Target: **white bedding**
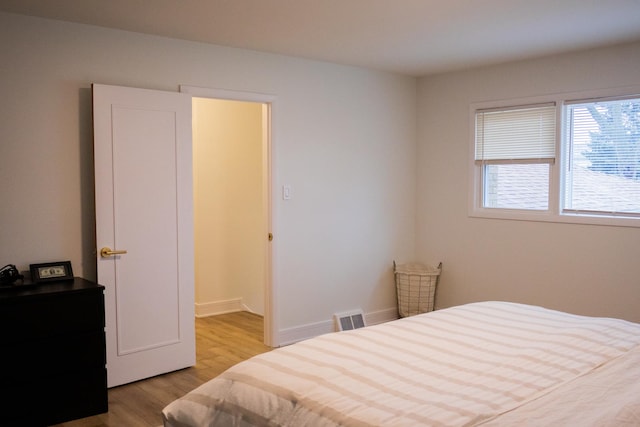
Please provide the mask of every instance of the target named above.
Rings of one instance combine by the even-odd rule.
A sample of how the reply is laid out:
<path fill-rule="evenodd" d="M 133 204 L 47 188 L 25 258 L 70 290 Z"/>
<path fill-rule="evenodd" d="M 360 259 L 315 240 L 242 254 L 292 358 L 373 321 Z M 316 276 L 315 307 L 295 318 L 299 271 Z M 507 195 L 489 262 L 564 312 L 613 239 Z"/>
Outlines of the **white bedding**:
<path fill-rule="evenodd" d="M 640 325 L 616 319 L 583 317 L 526 305 L 501 302 L 484 302 L 459 306 L 352 331 L 328 334 L 262 354 L 237 365 L 167 406 L 163 411 L 165 427 L 201 426 L 373 426 L 562 425 L 640 425 Z"/>

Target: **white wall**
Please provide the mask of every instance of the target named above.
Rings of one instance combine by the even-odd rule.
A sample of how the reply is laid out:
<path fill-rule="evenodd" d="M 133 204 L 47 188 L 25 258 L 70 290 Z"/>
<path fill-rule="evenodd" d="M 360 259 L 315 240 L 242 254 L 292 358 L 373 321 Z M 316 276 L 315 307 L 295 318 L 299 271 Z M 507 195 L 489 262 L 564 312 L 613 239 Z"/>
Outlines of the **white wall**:
<path fill-rule="evenodd" d="M 264 296 L 267 231 L 266 211 L 263 205 L 263 116 L 263 104 L 257 103 L 200 98 L 193 98 L 193 135 L 195 262 L 195 293 L 196 315 L 218 314 L 243 308 L 258 314 L 264 315 Z"/>
<path fill-rule="evenodd" d="M 419 139 L 417 255 L 419 259 L 431 262 L 444 261 L 437 303 L 442 307 L 473 301 L 497 299 L 537 304 L 583 314 L 621 317 L 640 322 L 640 229 L 634 228 L 512 221 L 472 218 L 467 215 L 469 133 L 469 103 L 595 89 L 640 85 L 640 43 L 614 47 L 440 75 L 419 79 Z"/>
<path fill-rule="evenodd" d="M 277 325 L 281 329 L 328 321 L 333 313 L 361 306 L 366 313 L 393 308 L 395 303 L 391 261 L 411 259 L 414 253 L 416 174 L 416 79 L 352 67 L 87 26 L 0 13 L 0 145 L 2 196 L 0 207 L 0 264 L 13 263 L 24 270 L 30 262 L 70 259 L 77 275 L 95 279 L 95 237 L 90 83 L 98 83 L 177 91 L 180 84 L 274 94 L 279 108 L 274 119 L 274 272 L 277 289 Z M 282 184 L 292 185 L 295 198 L 284 202 L 279 196 Z"/>

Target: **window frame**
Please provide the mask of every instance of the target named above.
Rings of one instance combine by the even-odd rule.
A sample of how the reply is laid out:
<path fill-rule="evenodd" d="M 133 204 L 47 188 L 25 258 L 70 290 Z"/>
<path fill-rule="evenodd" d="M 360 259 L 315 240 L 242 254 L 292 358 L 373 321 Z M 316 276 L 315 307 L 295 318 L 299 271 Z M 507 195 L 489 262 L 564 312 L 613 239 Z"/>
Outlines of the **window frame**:
<path fill-rule="evenodd" d="M 468 198 L 468 217 L 483 218 L 580 224 L 632 227 L 640 228 L 640 218 L 620 215 L 588 214 L 583 213 L 563 212 L 564 181 L 562 171 L 568 160 L 567 146 L 564 142 L 567 135 L 565 123 L 565 104 L 578 101 L 585 102 L 634 97 L 640 98 L 640 86 L 603 89 L 528 97 L 481 102 L 474 102 L 469 105 L 469 151 L 468 160 L 469 175 Z M 476 111 L 481 110 L 540 105 L 541 104 L 556 103 L 555 163 L 550 164 L 549 175 L 549 198 L 547 210 L 530 210 L 495 208 L 486 208 L 482 206 L 483 188 L 483 165 L 477 163 L 475 158 L 476 142 Z"/>

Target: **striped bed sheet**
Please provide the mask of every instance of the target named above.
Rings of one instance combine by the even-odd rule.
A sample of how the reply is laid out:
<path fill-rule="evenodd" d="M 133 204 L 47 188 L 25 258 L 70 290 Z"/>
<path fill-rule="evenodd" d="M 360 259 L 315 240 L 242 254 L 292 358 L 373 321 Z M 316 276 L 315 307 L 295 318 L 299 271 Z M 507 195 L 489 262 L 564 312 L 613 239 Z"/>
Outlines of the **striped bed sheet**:
<path fill-rule="evenodd" d="M 383 426 L 560 425 L 640 425 L 640 324 L 617 319 L 585 317 L 528 305 L 493 301 L 467 304 L 351 331 L 327 334 L 256 356 L 235 366 L 167 406 L 163 411 L 164 427 L 207 426 Z"/>

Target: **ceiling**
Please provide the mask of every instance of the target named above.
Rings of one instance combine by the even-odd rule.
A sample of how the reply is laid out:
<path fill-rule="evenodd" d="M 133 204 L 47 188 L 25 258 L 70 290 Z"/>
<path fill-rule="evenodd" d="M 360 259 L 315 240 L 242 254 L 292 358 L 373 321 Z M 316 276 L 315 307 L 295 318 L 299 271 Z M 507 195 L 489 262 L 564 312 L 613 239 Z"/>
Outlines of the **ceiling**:
<path fill-rule="evenodd" d="M 640 40 L 640 0 L 204 0 L 0 0 L 0 11 L 23 14 L 189 40 L 366 67 L 415 76 L 419 76 L 483 65 Z"/>

